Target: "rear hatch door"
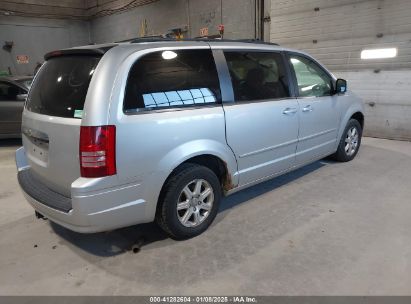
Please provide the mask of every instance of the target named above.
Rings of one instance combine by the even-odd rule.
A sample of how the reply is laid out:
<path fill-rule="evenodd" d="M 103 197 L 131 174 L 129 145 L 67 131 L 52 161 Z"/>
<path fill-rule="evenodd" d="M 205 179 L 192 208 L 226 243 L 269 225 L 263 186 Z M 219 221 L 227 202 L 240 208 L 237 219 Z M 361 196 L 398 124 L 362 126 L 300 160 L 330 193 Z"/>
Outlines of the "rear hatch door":
<path fill-rule="evenodd" d="M 85 101 L 91 79 L 100 59 L 101 55 L 89 53 L 91 54 L 73 54 L 53 56 L 46 61 L 36 76 L 29 95 L 23 115 L 22 127 L 23 141 L 27 158 L 34 176 L 44 183 L 49 188 L 66 196 L 71 196 L 71 183 L 80 177 L 79 156 L 79 141 L 81 120 Z"/>

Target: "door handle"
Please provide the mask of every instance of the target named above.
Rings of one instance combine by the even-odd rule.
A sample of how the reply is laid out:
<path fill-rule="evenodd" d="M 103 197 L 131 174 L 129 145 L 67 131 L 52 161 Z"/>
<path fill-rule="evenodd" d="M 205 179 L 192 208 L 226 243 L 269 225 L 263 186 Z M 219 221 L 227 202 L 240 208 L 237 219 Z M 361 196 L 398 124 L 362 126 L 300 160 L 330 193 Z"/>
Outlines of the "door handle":
<path fill-rule="evenodd" d="M 302 112 L 312 112 L 313 111 L 313 107 L 310 105 L 308 105 L 302 109 Z"/>
<path fill-rule="evenodd" d="M 283 114 L 287 115 L 291 115 L 297 113 L 297 109 L 295 108 L 286 108 L 283 112 Z"/>

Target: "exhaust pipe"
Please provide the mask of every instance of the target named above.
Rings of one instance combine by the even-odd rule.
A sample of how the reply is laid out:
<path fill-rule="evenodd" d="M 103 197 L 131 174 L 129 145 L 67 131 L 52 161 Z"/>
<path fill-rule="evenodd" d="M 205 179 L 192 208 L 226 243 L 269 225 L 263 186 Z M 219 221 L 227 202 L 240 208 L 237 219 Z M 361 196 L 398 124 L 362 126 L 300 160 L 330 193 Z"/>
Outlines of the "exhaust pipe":
<path fill-rule="evenodd" d="M 48 219 L 43 215 L 37 211 L 35 211 L 35 215 L 37 219 L 41 219 L 46 220 Z"/>

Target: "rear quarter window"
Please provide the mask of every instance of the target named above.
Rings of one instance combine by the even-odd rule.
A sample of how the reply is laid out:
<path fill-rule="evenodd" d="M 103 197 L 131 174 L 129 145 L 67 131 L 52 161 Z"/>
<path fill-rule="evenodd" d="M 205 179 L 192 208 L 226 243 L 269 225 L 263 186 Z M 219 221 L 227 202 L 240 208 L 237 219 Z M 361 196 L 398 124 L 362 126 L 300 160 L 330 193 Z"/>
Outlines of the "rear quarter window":
<path fill-rule="evenodd" d="M 32 86 L 26 107 L 29 111 L 46 115 L 70 118 L 80 118 L 83 110 L 86 97 L 90 82 L 96 67 L 101 57 L 89 56 L 65 56 L 52 58 L 48 60 L 40 70 Z"/>
<path fill-rule="evenodd" d="M 171 51 L 161 51 L 148 54 L 137 60 L 130 70 L 127 82 L 124 102 L 123 107 L 125 112 L 135 112 L 176 107 L 184 107 L 208 105 L 217 103 L 221 101 L 221 97 L 218 76 L 211 50 L 175 50 Z"/>

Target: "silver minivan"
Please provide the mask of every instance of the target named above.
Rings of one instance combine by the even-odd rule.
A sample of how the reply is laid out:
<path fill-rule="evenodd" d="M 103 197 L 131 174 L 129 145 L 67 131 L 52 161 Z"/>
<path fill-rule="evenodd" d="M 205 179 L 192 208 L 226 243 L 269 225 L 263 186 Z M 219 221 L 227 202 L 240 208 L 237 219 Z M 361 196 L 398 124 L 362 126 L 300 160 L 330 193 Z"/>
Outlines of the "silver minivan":
<path fill-rule="evenodd" d="M 327 69 L 305 53 L 266 43 L 230 41 L 158 41 L 136 40 L 131 42 L 81 47 L 52 52 L 45 56 L 45 63 L 35 77 L 23 114 L 22 127 L 23 146 L 15 152 L 19 183 L 25 196 L 38 215 L 74 231 L 90 233 L 155 221 L 174 239 L 185 239 L 198 235 L 208 228 L 216 216 L 222 196 L 228 195 L 330 155 L 339 161 L 351 161 L 359 150 L 364 122 L 363 107 L 360 99 L 347 90 L 346 81 L 334 77 Z"/>

